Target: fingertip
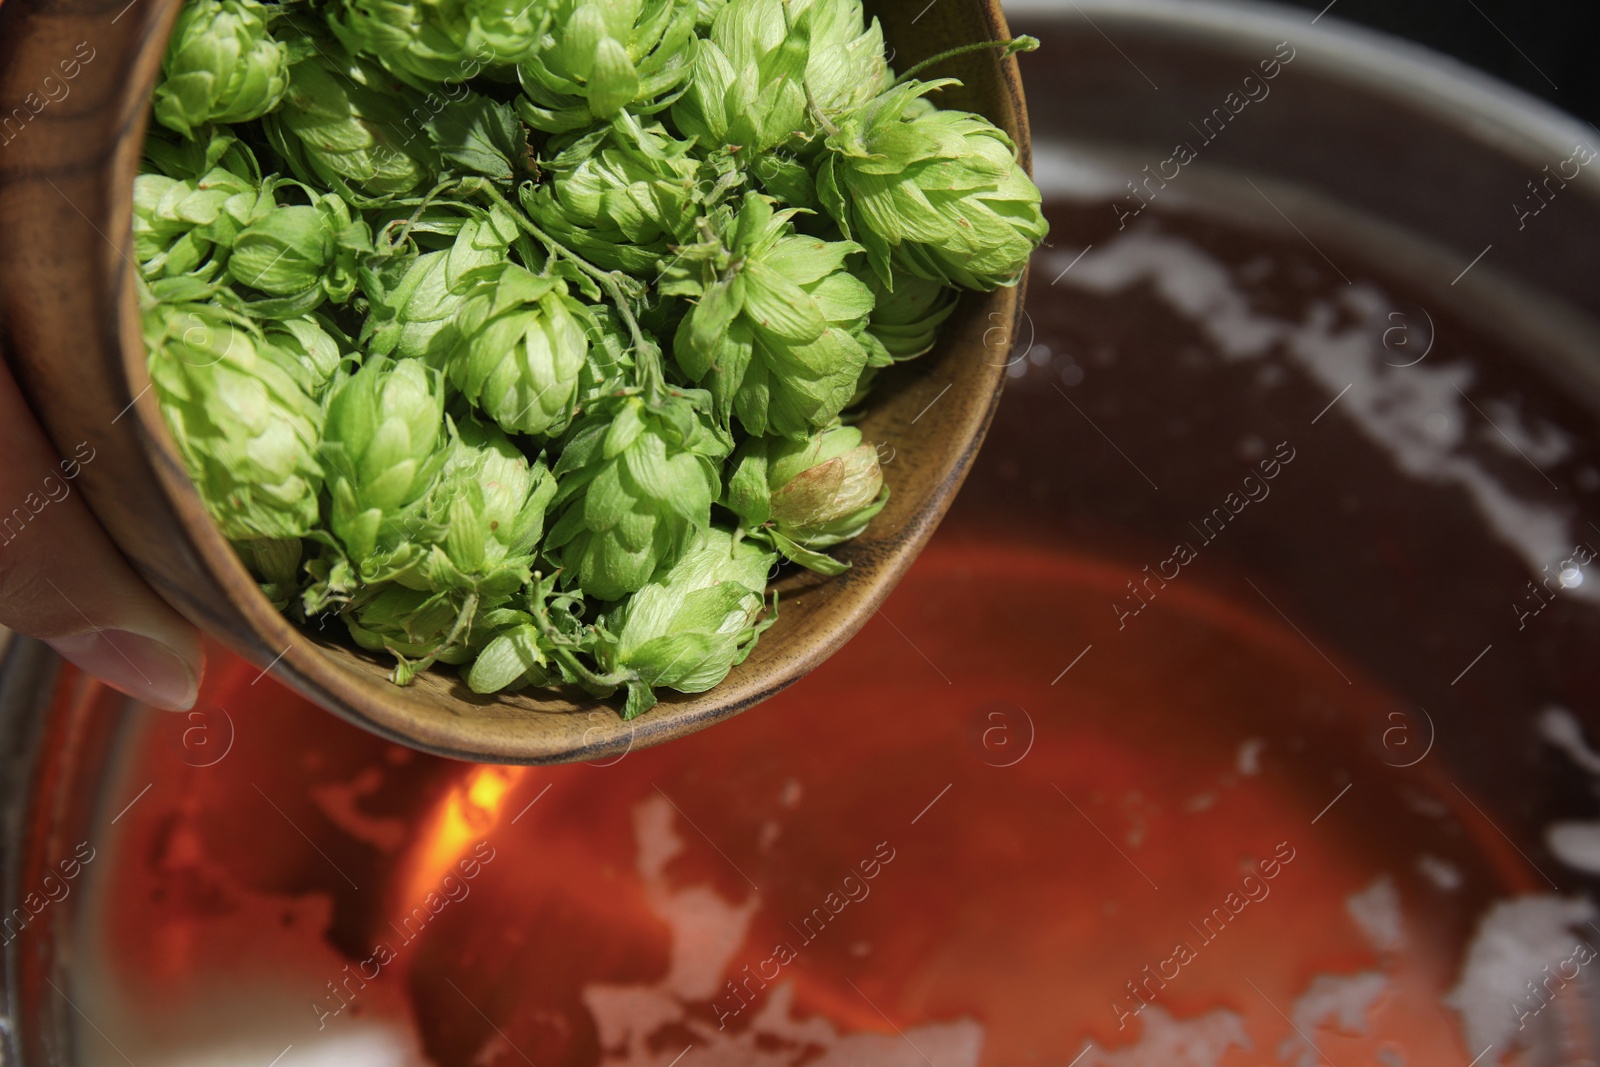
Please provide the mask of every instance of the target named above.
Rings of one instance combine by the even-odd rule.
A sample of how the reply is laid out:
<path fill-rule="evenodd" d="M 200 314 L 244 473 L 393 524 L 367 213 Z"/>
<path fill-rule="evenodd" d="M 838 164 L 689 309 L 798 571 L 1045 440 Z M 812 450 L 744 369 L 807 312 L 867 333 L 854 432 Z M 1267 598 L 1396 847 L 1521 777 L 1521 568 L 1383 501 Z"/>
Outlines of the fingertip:
<path fill-rule="evenodd" d="M 194 705 L 204 669 L 204 653 L 197 641 L 191 649 L 181 651 L 159 639 L 127 630 L 98 629 L 87 632 L 51 638 L 46 642 L 62 657 L 106 684 L 144 703 L 167 710 L 186 710 Z"/>

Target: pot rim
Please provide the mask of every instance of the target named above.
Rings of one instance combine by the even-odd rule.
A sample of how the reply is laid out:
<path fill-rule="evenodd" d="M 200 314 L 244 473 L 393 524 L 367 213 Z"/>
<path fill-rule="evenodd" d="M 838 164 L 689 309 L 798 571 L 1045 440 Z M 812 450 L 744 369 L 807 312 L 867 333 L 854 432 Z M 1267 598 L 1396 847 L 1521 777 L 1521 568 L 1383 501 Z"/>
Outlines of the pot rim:
<path fill-rule="evenodd" d="M 1575 142 L 1600 140 L 1595 128 L 1542 98 L 1492 74 L 1422 44 L 1340 19 L 1328 9 L 1306 22 L 1302 9 L 1256 0 L 1006 0 L 1006 18 L 1027 25 L 1038 19 L 1066 20 L 1076 12 L 1092 22 L 1119 22 L 1201 37 L 1212 50 L 1248 52 L 1265 39 L 1289 39 L 1302 53 L 1318 71 L 1395 93 L 1402 100 L 1456 128 L 1478 133 L 1483 141 L 1527 159 L 1545 161 L 1550 150 L 1568 151 Z"/>

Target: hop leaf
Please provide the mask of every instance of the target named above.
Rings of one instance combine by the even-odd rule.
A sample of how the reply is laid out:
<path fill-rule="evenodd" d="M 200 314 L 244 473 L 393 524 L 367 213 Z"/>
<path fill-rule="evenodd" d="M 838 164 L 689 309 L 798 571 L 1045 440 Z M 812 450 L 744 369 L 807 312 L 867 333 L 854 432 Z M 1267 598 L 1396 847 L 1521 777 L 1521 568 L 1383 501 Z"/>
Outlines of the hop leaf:
<path fill-rule="evenodd" d="M 663 292 L 699 297 L 676 331 L 673 350 L 678 365 L 690 379 L 708 386 L 723 420 L 735 414 L 748 433 L 801 437 L 833 420 L 851 397 L 869 354 L 859 338 L 873 303 L 870 290 L 843 267 L 845 258 L 861 248 L 852 242 L 830 242 L 795 234 L 788 220 L 794 211 L 773 211 L 767 197 L 747 192 L 738 216 L 726 216 L 721 236 L 683 251 L 661 288 Z"/>
<path fill-rule="evenodd" d="M 599 600 L 615 600 L 642 587 L 661 566 L 677 557 L 693 536 L 709 527 L 710 507 L 719 493 L 718 464 L 729 452 L 728 444 L 686 400 L 674 398 L 653 409 L 637 396 L 622 400 L 614 411 L 598 411 L 578 421 L 555 468 L 558 486 L 554 504 L 560 513 L 543 548 L 561 559 L 565 579 Z"/>
<path fill-rule="evenodd" d="M 142 163 L 144 173 L 157 174 L 172 178 L 191 180 L 200 179 L 214 170 L 220 170 L 235 176 L 253 189 L 262 185 L 262 173 L 254 152 L 225 127 L 214 127 L 206 140 L 176 137 L 159 126 L 150 126 L 147 132 Z"/>
<path fill-rule="evenodd" d="M 927 280 L 985 291 L 1014 283 L 1049 229 L 1040 209 L 1040 192 L 1016 161 L 1014 147 L 1004 133 L 979 116 L 918 106 L 920 95 L 947 82 L 911 83 L 889 90 L 859 112 L 844 119 L 837 133 L 829 135 L 817 180 L 818 197 L 847 236 L 863 244 L 872 265 L 887 289 L 896 287 L 896 272 L 905 272 Z"/>
<path fill-rule="evenodd" d="M 605 668 L 631 672 L 647 693 L 630 696 L 628 713 L 636 714 L 655 702 L 648 688 L 661 687 L 689 693 L 702 692 L 721 682 L 732 668 L 747 657 L 761 631 L 773 621 L 756 622 L 764 607 L 763 590 L 776 556 L 748 540 L 739 541 L 727 531 L 712 527 L 697 546 L 690 549 L 605 617 L 605 627 L 616 635 L 615 643 L 601 648 Z"/>
<path fill-rule="evenodd" d="M 281 107 L 266 118 L 265 129 L 269 139 L 299 180 L 343 192 L 352 186 L 371 197 L 402 195 L 433 181 L 438 169 L 437 157 L 422 127 L 432 115 L 421 94 L 370 62 L 345 53 L 336 43 L 318 39 L 301 28 L 298 36 L 287 38 L 295 54 Z"/>
<path fill-rule="evenodd" d="M 446 102 L 426 125 L 428 134 L 442 158 L 468 173 L 482 175 L 507 185 L 523 176 L 529 162 L 529 149 L 526 130 L 518 120 L 512 107 L 475 93 L 467 93 L 461 101 Z"/>
<path fill-rule="evenodd" d="M 537 629 L 532 624 L 524 623 L 506 628 L 494 636 L 477 655 L 467 676 L 468 687 L 474 692 L 484 694 L 517 689 L 529 684 L 540 685 L 554 684 L 561 679 L 554 671 L 545 668 L 549 660 Z"/>
<path fill-rule="evenodd" d="M 462 303 L 456 317 L 458 338 L 448 366 L 450 379 L 465 397 L 508 431 L 536 434 L 558 434 L 570 421 L 588 349 L 587 331 L 593 324 L 583 304 L 567 296 L 565 284 L 557 279 L 535 275 L 522 267 L 508 263 L 485 271 Z"/>
<path fill-rule="evenodd" d="M 157 122 L 191 139 L 201 127 L 214 123 L 240 123 L 260 117 L 277 106 L 286 88 L 286 50 L 267 29 L 271 8 L 253 0 L 191 0 L 180 9 L 162 63 L 162 79 L 154 91 L 153 110 Z"/>
<path fill-rule="evenodd" d="M 518 67 L 525 98 L 519 101 L 520 114 L 533 128 L 550 132 L 574 130 L 617 117 L 626 107 L 645 115 L 665 109 L 689 73 L 684 51 L 693 34 L 697 6 L 690 0 L 556 0 L 551 34 L 537 56 Z"/>
<path fill-rule="evenodd" d="M 310 532 L 318 522 L 317 494 L 323 482 L 316 456 L 322 413 L 284 361 L 247 319 L 210 304 L 158 302 L 145 290 L 142 320 L 152 384 L 171 435 L 207 508 L 225 536 L 234 541 L 298 538 Z"/>

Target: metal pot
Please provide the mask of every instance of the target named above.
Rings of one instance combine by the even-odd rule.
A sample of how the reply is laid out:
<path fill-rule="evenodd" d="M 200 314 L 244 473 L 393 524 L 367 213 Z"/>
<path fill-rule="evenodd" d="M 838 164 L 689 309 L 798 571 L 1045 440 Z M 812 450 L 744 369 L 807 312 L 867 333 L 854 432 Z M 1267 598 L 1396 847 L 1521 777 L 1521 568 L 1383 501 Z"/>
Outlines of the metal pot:
<path fill-rule="evenodd" d="M 1200 748 L 1249 725 L 1307 798 L 1305 838 L 1416 842 L 1501 872 L 1499 882 L 1426 897 L 1456 944 L 1451 974 L 1464 976 L 1475 938 L 1508 901 L 1586 915 L 1599 867 L 1587 852 L 1600 762 L 1585 738 L 1600 738 L 1596 546 L 1600 308 L 1600 182 L 1586 156 L 1593 133 L 1536 101 L 1437 56 L 1325 20 L 1258 4 L 1088 1 L 1012 8 L 1014 26 L 1047 42 L 1025 66 L 1039 178 L 1052 205 L 1053 247 L 1041 253 L 991 440 L 930 553 L 1019 544 L 1094 561 L 1099 616 L 1016 601 L 1013 647 L 1059 647 L 1058 659 L 950 671 L 989 692 L 972 710 L 974 729 L 897 751 L 833 734 L 777 752 L 738 739 L 830 710 L 806 705 L 809 681 L 738 722 L 598 771 L 562 767 L 550 775 L 601 774 L 608 788 L 665 786 L 697 813 L 669 776 L 707 767 L 694 788 L 756 799 L 781 760 L 836 755 L 838 788 L 931 775 L 1002 774 L 989 716 L 1020 711 L 1046 747 L 1085 708 L 1087 676 L 1109 693 L 1167 684 L 1178 709 L 1184 677 L 1210 670 L 1237 691 L 1238 717 L 1201 725 L 1152 708 L 1139 712 L 1152 754 L 1177 730 Z M 7 653 L 0 711 L 7 760 L 5 907 L 7 915 L 80 840 L 105 851 L 83 889 L 45 907 L 6 951 L 7 1054 L 18 1063 L 71 1063 L 84 1025 L 72 988 L 127 853 L 128 812 L 151 731 L 185 729 L 73 678 L 57 692 L 39 646 L 19 641 Z M 1456 1000 L 1466 1062 L 1495 1063 L 1520 1040 L 1522 1064 L 1594 1062 L 1593 978 L 1580 966 L 1571 991 L 1525 1001 L 1521 1031 L 1512 1001 Z M 1226 629 L 1220 618 L 1170 606 L 1203 600 L 1275 628 L 1309 680 L 1297 702 L 1273 703 L 1248 658 L 1229 664 L 1143 662 L 1125 652 L 1161 625 L 1179 637 Z M 920 633 L 916 572 L 886 608 L 895 630 L 937 672 L 945 654 Z M 1084 834 L 1105 814 L 1070 776 L 1053 779 L 1065 799 L 1055 832 Z M 337 721 L 288 718 L 286 750 L 355 743 Z M 434 1040 L 451 1027 L 514 1026 L 479 1005 L 438 1001 Z M 1112 1062 L 1109 1015 L 1091 1045 L 1043 1049 L 1056 1062 Z M 420 777 L 435 800 L 480 774 L 439 761 Z M 1406 895 L 1449 880 L 1419 857 L 1394 877 Z M 245 835 L 277 816 L 241 807 L 212 814 Z M 941 799 L 936 783 L 907 801 L 908 835 Z M 1515 997 L 1545 978 L 1537 967 L 1510 982 Z M 1117 836 L 1127 848 L 1150 870 L 1165 861 Z M 457 953 L 493 952 L 464 934 Z M 799 861 L 785 877 L 804 882 L 815 871 Z M 817 676 L 849 668 L 850 649 Z M 419 971 L 411 995 L 439 984 Z"/>

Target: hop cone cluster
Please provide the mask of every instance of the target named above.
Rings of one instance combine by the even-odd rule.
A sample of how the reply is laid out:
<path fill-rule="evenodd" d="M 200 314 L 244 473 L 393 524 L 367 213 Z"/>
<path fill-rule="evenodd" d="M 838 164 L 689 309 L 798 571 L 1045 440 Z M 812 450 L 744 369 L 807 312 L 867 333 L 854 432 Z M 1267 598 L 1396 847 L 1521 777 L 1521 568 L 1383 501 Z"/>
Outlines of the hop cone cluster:
<path fill-rule="evenodd" d="M 890 496 L 876 446 L 852 424 L 879 371 L 932 350 L 959 292 L 1013 284 L 1047 231 L 1038 195 L 1005 135 L 982 117 L 935 107 L 943 81 L 895 75 L 879 28 L 854 0 L 336 0 L 321 3 L 187 0 L 169 42 L 134 200 L 133 236 L 151 380 L 168 428 L 205 506 L 275 605 L 308 626 L 341 625 L 356 646 L 392 660 L 397 684 L 436 664 L 454 664 L 477 693 L 560 686 L 618 698 L 625 717 L 648 710 L 663 689 L 699 693 L 721 682 L 779 614 L 765 586 L 784 565 L 835 575 L 849 566 L 832 552 L 867 529 Z"/>

